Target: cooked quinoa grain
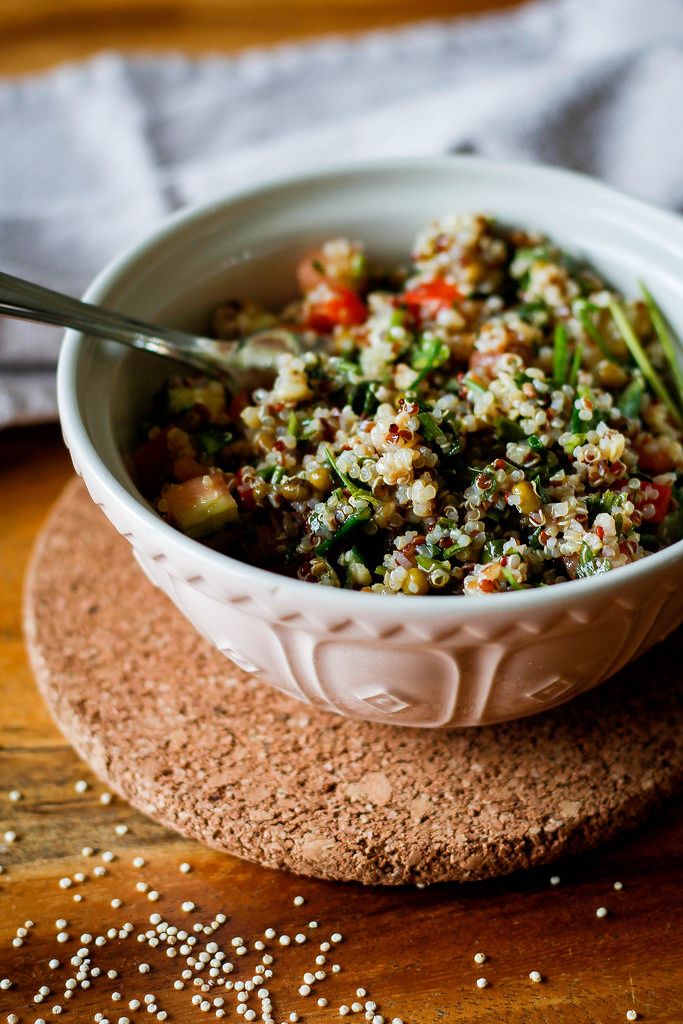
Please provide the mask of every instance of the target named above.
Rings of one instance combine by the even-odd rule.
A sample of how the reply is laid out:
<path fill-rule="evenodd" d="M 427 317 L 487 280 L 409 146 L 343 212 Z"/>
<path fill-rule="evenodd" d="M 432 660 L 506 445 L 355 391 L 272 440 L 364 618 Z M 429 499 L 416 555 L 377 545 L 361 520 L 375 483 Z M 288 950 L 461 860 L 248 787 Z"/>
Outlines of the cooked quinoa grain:
<path fill-rule="evenodd" d="M 592 271 L 539 236 L 501 226 L 482 215 L 464 214 L 436 220 L 417 236 L 408 270 L 380 271 L 370 268 L 360 244 L 342 239 L 327 242 L 301 262 L 297 274 L 303 296 L 276 315 L 250 302 L 228 302 L 215 312 L 216 336 L 237 339 L 264 328 L 285 328 L 300 339 L 301 355 L 281 355 L 272 387 L 232 393 L 219 381 L 196 375 L 169 381 L 156 398 L 143 441 L 131 457 L 139 488 L 168 522 L 211 547 L 258 566 L 321 585 L 392 594 L 486 594 L 549 585 L 616 569 L 682 539 L 683 524 L 681 376 L 669 330 L 647 289 L 640 300 L 624 300 Z"/>

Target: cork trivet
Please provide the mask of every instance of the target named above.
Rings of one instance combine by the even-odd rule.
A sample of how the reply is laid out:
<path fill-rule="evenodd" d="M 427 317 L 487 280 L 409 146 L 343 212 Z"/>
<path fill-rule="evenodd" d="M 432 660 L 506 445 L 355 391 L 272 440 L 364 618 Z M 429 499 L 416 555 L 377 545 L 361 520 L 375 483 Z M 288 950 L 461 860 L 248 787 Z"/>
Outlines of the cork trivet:
<path fill-rule="evenodd" d="M 479 879 L 549 862 L 565 854 L 593 847 L 645 818 L 663 800 L 683 787 L 683 690 L 680 685 L 683 639 L 681 630 L 604 686 L 554 711 L 512 723 L 445 733 L 404 729 L 346 720 L 295 702 L 240 671 L 197 635 L 167 598 L 145 580 L 128 547 L 89 500 L 79 482 L 72 483 L 59 500 L 38 540 L 27 584 L 26 627 L 31 660 L 46 701 L 65 736 L 104 781 L 137 808 L 167 826 L 217 848 L 264 865 L 325 878 L 389 884 Z"/>

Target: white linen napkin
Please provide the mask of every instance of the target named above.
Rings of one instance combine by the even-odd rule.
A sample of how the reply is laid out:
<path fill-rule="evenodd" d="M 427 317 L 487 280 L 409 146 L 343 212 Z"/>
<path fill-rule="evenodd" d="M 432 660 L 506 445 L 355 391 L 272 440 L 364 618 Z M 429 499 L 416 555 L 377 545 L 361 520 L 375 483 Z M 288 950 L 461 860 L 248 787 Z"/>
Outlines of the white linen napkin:
<path fill-rule="evenodd" d="M 0 268 L 77 295 L 110 256 L 147 234 L 169 210 L 292 172 L 319 168 L 353 159 L 475 151 L 486 155 L 541 160 L 592 173 L 645 198 L 683 210 L 683 1 L 673 0 L 544 0 L 510 12 L 466 20 L 421 23 L 404 29 L 247 52 L 239 56 L 190 59 L 180 56 L 127 58 L 111 52 L 40 75 L 0 81 Z M 61 332 L 0 319 L 0 427 L 55 417 L 54 373 Z"/>

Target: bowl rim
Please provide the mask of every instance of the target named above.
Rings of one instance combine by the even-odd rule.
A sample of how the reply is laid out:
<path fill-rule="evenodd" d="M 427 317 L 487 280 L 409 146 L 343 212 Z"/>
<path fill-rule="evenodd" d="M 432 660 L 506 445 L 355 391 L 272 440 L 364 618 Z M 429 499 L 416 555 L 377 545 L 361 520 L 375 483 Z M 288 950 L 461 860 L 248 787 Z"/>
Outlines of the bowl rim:
<path fill-rule="evenodd" d="M 522 609 L 534 604 L 582 599 L 657 572 L 666 563 L 683 559 L 683 540 L 615 571 L 551 586 L 483 595 L 394 595 L 319 586 L 252 565 L 213 550 L 173 528 L 125 487 L 109 468 L 90 437 L 80 413 L 76 382 L 80 360 L 85 357 L 93 339 L 71 328 L 65 332 L 58 361 L 57 386 L 59 413 L 63 432 L 78 468 L 85 463 L 108 492 L 143 529 L 159 531 L 160 546 L 175 546 L 197 566 L 197 571 L 224 572 L 272 592 L 292 590 L 292 598 L 308 598 L 334 605 L 348 613 L 360 607 L 394 617 L 408 607 L 402 599 L 397 605 L 396 596 L 409 599 L 410 615 L 431 618 L 436 610 L 493 615 L 503 612 L 502 601 L 512 601 Z M 155 230 L 111 259 L 90 283 L 83 295 L 84 301 L 103 302 L 121 287 L 147 257 L 174 237 L 243 202 L 266 200 L 291 188 L 328 183 L 339 177 L 364 176 L 393 172 L 397 174 L 476 167 L 490 174 L 522 174 L 554 187 L 579 187 L 622 214 L 638 217 L 667 233 L 667 245 L 678 249 L 683 259 L 683 216 L 640 199 L 582 173 L 540 163 L 487 158 L 466 154 L 432 157 L 410 157 L 342 163 L 313 172 L 275 176 L 252 187 L 231 190 L 207 202 L 190 205 L 168 215 Z"/>

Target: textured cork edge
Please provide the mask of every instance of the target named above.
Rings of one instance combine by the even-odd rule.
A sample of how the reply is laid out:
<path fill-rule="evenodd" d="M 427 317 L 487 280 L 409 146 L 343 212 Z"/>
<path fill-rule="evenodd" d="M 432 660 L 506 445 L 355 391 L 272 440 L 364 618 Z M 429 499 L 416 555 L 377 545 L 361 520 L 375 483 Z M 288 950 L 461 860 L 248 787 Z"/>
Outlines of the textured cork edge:
<path fill-rule="evenodd" d="M 46 703 L 66 738 L 106 784 L 141 811 L 170 828 L 225 852 L 268 866 L 317 877 L 374 884 L 427 883 L 481 879 L 551 862 L 562 856 L 592 848 L 645 819 L 663 801 L 683 789 L 683 696 L 679 682 L 683 635 L 680 631 L 604 686 L 559 709 L 521 721 L 448 733 L 402 729 L 346 720 L 295 702 L 241 671 L 197 635 L 172 604 L 143 577 L 128 546 L 90 502 L 80 482 L 74 481 L 59 499 L 37 540 L 25 586 L 25 630 L 31 664 Z"/>

